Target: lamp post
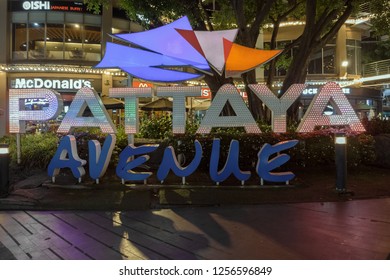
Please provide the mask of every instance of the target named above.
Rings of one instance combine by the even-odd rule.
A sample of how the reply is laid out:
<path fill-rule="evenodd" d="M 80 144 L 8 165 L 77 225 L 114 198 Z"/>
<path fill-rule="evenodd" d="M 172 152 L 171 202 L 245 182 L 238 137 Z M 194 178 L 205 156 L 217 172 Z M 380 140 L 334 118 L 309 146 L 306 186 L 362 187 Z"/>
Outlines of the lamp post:
<path fill-rule="evenodd" d="M 4 197 L 8 196 L 9 192 L 9 161 L 10 163 L 9 156 L 9 148 L 8 144 L 0 144 L 0 197 Z"/>
<path fill-rule="evenodd" d="M 344 133 L 339 133 L 335 134 L 335 153 L 336 175 L 336 191 L 340 193 L 344 193 L 346 192 L 346 188 L 347 166 L 347 139 Z"/>

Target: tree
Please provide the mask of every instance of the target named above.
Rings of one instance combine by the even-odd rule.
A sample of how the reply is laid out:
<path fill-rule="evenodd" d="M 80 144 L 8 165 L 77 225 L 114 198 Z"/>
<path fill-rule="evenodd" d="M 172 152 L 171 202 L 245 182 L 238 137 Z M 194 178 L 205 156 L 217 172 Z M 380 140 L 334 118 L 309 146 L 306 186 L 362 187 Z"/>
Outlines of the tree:
<path fill-rule="evenodd" d="M 121 8 L 125 10 L 129 19 L 138 22 L 147 29 L 151 27 L 157 27 L 177 19 L 185 15 L 188 17 L 194 29 L 204 31 L 214 31 L 214 26 L 211 19 L 212 10 L 210 10 L 210 1 L 188 0 L 183 1 L 179 0 L 162 1 L 160 0 L 150 0 L 146 1 L 142 0 L 119 0 L 118 2 Z M 233 83 L 233 79 L 227 78 L 223 75 L 221 76 L 215 71 L 212 68 L 213 75 L 205 75 L 204 79 L 214 96 L 221 86 L 226 83 Z M 85 0 L 88 8 L 96 12 L 100 11 L 101 7 L 109 4 L 110 0 Z"/>
<path fill-rule="evenodd" d="M 238 30 L 238 40 L 241 45 L 248 47 L 255 48 L 258 37 L 260 33 L 260 29 L 267 18 L 272 7 L 276 0 L 253 1 L 235 0 L 230 0 L 231 6 L 233 10 Z M 249 108 L 254 118 L 264 120 L 266 116 L 262 103 L 251 90 L 248 85 L 256 83 L 256 76 L 255 69 L 241 75 L 245 85 L 245 89 L 248 96 L 248 100 Z"/>
<path fill-rule="evenodd" d="M 361 1 L 357 0 L 341 0 L 337 1 L 331 0 L 306 0 L 305 7 L 305 26 L 302 35 L 292 42 L 293 45 L 298 45 L 299 47 L 296 52 L 289 67 L 281 89 L 282 95 L 292 84 L 299 83 L 305 83 L 310 57 L 314 54 L 316 50 L 320 49 L 336 36 L 336 34 L 352 13 L 354 9 Z M 296 120 L 299 103 L 299 100 L 293 104 L 289 111 L 289 114 L 292 120 Z"/>
<path fill-rule="evenodd" d="M 362 53 L 362 63 L 368 63 L 381 60 L 390 59 L 390 38 L 389 34 L 390 24 L 390 11 L 388 8 L 390 4 L 387 0 L 376 0 L 365 4 L 364 7 L 365 12 L 370 13 L 372 17 L 371 16 L 370 22 L 371 28 L 371 34 L 369 44 L 365 44 L 364 53 Z"/>
<path fill-rule="evenodd" d="M 238 43 L 248 47 L 254 48 L 262 26 L 266 23 L 273 23 L 272 37 L 270 45 L 271 49 L 276 47 L 276 40 L 280 24 L 287 19 L 299 19 L 305 21 L 303 33 L 284 48 L 284 54 L 296 47 L 285 77 L 281 91 L 282 95 L 293 83 L 305 83 L 310 58 L 315 52 L 323 47 L 336 36 L 339 30 L 354 11 L 364 1 L 360 0 L 205 0 L 188 0 L 184 1 L 174 0 L 167 1 L 153 0 L 119 0 L 120 5 L 126 10 L 130 19 L 157 26 L 187 14 L 195 30 L 211 30 L 238 27 Z M 261 101 L 251 92 L 247 85 L 256 82 L 254 70 L 242 75 L 248 95 L 249 107 L 254 117 L 258 119 L 265 119 L 265 114 Z M 374 4 L 374 14 L 381 15 L 373 20 L 378 22 L 378 27 L 387 26 L 381 30 L 388 32 L 390 13 L 388 7 L 388 0 L 373 0 L 369 3 Z M 205 75 L 205 80 L 214 95 L 223 83 L 232 83 L 232 79 L 228 79 L 215 73 L 211 76 Z M 85 0 L 89 6 L 96 9 L 102 4 L 111 2 L 107 0 Z M 277 58 L 273 63 L 271 61 L 268 81 L 271 86 Z M 292 107 L 289 113 L 293 118 L 297 116 L 298 101 Z M 279 61 L 288 61 L 280 56 Z"/>
<path fill-rule="evenodd" d="M 269 46 L 270 49 L 273 50 L 277 48 L 277 38 L 280 28 L 281 23 L 287 20 L 297 20 L 303 17 L 304 7 L 304 0 L 300 1 L 291 0 L 287 1 L 280 0 L 275 3 L 269 15 L 269 21 L 272 25 L 272 31 L 271 40 Z M 271 89 L 275 75 L 277 65 L 281 64 L 289 66 L 290 58 L 286 58 L 286 54 L 292 49 L 292 44 L 283 50 L 282 54 L 277 57 L 269 62 L 268 69 L 267 84 Z M 279 61 L 283 61 L 282 63 L 278 63 Z"/>
<path fill-rule="evenodd" d="M 205 30 L 212 31 L 216 28 L 222 28 L 229 23 L 230 27 L 235 23 L 239 30 L 238 35 L 238 41 L 243 45 L 249 47 L 255 47 L 257 38 L 259 35 L 261 25 L 267 17 L 270 10 L 273 4 L 276 0 L 224 0 L 212 1 L 190 0 L 183 1 L 175 0 L 166 1 L 154 0 L 145 1 L 143 0 L 120 0 L 119 4 L 127 13 L 128 17 L 141 23 L 145 26 L 149 25 L 158 26 L 165 23 L 164 20 L 171 21 L 184 15 L 188 16 L 195 30 Z M 221 86 L 226 83 L 233 83 L 233 79 L 222 76 L 213 70 L 213 76 L 206 75 L 204 79 L 210 88 L 213 96 Z M 262 111 L 261 101 L 256 98 L 247 87 L 248 96 L 250 109 L 255 118 L 260 118 L 263 116 Z M 111 1 L 105 0 L 86 0 L 88 7 L 98 12 L 102 5 L 106 5 Z M 252 83 L 256 83 L 255 72 L 252 71 L 243 75 L 243 79 L 246 85 Z M 215 16 L 219 11 L 219 20 L 212 20 L 212 16 Z M 218 4 L 218 12 L 210 8 Z"/>

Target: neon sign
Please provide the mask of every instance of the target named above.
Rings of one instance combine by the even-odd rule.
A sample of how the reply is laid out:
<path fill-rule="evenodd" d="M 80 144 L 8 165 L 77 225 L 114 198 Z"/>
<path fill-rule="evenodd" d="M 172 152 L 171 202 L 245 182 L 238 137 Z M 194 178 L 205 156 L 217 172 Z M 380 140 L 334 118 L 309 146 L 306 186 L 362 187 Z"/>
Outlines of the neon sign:
<path fill-rule="evenodd" d="M 50 1 L 24 1 L 23 4 L 23 9 L 26 10 L 50 10 Z"/>
<path fill-rule="evenodd" d="M 83 79 L 49 79 L 35 78 L 29 79 L 21 78 L 17 78 L 11 81 L 11 88 L 21 89 L 25 88 L 34 89 L 45 88 L 49 89 L 66 90 L 77 90 L 83 87 L 92 87 L 91 81 Z"/>

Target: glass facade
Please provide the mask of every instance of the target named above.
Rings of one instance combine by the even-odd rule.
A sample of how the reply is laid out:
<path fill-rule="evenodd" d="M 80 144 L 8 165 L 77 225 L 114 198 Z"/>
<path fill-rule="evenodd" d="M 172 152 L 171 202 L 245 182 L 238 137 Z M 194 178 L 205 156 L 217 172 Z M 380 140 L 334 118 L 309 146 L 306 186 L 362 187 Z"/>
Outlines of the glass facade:
<path fill-rule="evenodd" d="M 347 50 L 348 66 L 347 70 L 348 74 L 360 75 L 361 73 L 361 41 L 355 40 L 347 39 Z"/>
<path fill-rule="evenodd" d="M 88 14 L 55 12 L 12 12 L 12 60 L 68 60 L 97 62 L 101 60 L 101 16 Z"/>
<path fill-rule="evenodd" d="M 311 56 L 308 68 L 308 74 L 336 74 L 335 61 L 336 50 L 336 46 L 333 41 L 322 48 Z M 293 47 L 288 53 L 284 54 L 282 58 L 279 58 L 276 69 L 276 76 L 285 76 L 289 67 L 291 61 L 298 48 L 299 47 Z M 277 49 L 283 49 L 293 41 L 281 41 L 277 42 Z M 266 49 L 269 48 L 269 43 L 265 43 L 264 45 Z M 265 75 L 268 75 L 268 71 L 266 68 Z"/>
<path fill-rule="evenodd" d="M 313 55 L 312 55 L 308 68 L 308 74 L 334 74 L 336 73 L 335 64 L 335 59 L 336 47 L 335 43 L 332 42 L 319 50 Z"/>
<path fill-rule="evenodd" d="M 336 44 L 335 40 L 333 40 L 324 47 L 317 51 L 311 56 L 308 68 L 308 74 L 317 75 L 333 75 L 337 74 L 336 49 Z M 361 75 L 361 41 L 358 40 L 346 39 L 346 50 L 348 65 L 347 72 L 348 74 L 357 75 Z M 285 76 L 290 62 L 296 51 L 297 46 L 281 57 L 278 61 L 276 69 L 276 76 Z M 291 43 L 291 39 L 286 41 L 278 41 L 276 49 L 284 49 L 287 45 Z M 265 49 L 269 49 L 269 41 L 263 44 Z M 268 75 L 268 69 L 265 70 L 265 75 Z"/>

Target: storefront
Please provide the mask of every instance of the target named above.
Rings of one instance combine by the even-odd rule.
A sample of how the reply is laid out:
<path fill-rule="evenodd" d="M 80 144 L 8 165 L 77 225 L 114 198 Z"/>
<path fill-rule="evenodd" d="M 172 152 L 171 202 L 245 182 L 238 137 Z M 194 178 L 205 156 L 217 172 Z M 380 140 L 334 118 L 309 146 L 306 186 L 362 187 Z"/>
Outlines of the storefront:
<path fill-rule="evenodd" d="M 359 88 L 346 87 L 342 88 L 344 93 L 355 110 L 360 119 L 366 118 L 371 118 L 383 112 L 382 99 L 382 94 L 380 90 L 369 88 Z M 304 113 L 306 111 L 314 96 L 314 95 L 318 93 L 320 86 L 308 86 L 304 91 L 301 96 L 301 117 Z M 332 104 L 328 104 L 327 109 L 324 113 L 330 115 L 337 114 L 337 110 Z"/>
<path fill-rule="evenodd" d="M 114 41 L 108 34 L 136 32 L 143 30 L 141 26 L 126 19 L 123 13 L 111 5 L 99 14 L 94 14 L 88 10 L 82 1 L 22 1 L 9 0 L 0 2 L 0 23 L 5 27 L 0 30 L 0 39 L 2 43 L 0 49 L 0 137 L 8 132 L 8 124 L 6 120 L 8 115 L 8 88 L 51 88 L 61 93 L 65 106 L 69 105 L 78 89 L 83 86 L 92 87 L 103 97 L 108 95 L 108 88 L 126 85 L 127 74 L 116 70 L 110 71 L 92 68 L 100 61 L 105 50 L 105 44 L 101 42 Z M 45 106 L 43 101 L 27 100 L 27 106 Z M 116 113 L 116 104 L 111 104 L 110 113 Z"/>

